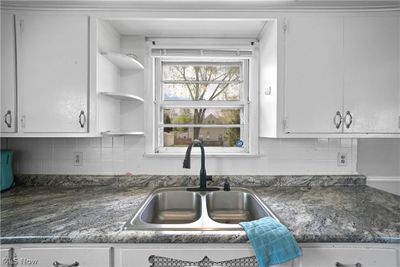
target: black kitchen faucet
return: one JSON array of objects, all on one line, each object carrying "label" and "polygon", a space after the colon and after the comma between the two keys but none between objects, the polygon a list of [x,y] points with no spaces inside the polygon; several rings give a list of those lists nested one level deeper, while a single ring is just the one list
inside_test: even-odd
[{"label": "black kitchen faucet", "polygon": [[183,163],[183,168],[185,168],[190,169],[191,167],[191,157],[190,159],[192,147],[196,145],[200,147],[201,151],[201,159],[200,178],[200,187],[198,188],[188,188],[189,191],[216,191],[220,189],[216,188],[207,188],[207,181],[212,181],[212,176],[207,176],[205,166],[205,152],[203,144],[200,140],[196,139],[194,139],[191,144],[187,148],[185,157]]}]

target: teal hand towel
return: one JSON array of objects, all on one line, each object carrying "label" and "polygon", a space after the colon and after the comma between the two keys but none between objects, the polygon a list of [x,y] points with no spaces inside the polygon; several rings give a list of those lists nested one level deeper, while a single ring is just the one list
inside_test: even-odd
[{"label": "teal hand towel", "polygon": [[301,256],[302,252],[293,236],[285,226],[271,217],[265,217],[258,220],[247,222],[241,222],[240,225],[245,231],[251,243],[256,255],[256,257],[259,267],[266,267],[287,262]]}]

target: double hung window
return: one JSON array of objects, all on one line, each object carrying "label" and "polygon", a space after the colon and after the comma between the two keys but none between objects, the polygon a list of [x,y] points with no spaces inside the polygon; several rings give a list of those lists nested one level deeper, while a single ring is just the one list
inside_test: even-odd
[{"label": "double hung window", "polygon": [[185,151],[186,147],[196,138],[202,141],[208,153],[249,153],[249,67],[252,51],[188,49],[183,50],[173,49],[153,49],[154,74],[155,110],[155,153],[176,153]]}]

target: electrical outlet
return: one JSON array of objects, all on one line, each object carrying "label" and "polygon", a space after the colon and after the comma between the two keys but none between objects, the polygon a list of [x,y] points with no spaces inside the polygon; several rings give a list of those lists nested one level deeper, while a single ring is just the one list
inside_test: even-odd
[{"label": "electrical outlet", "polygon": [[74,152],[73,155],[74,166],[82,166],[83,164],[83,152]]},{"label": "electrical outlet", "polygon": [[337,165],[342,167],[347,166],[347,153],[342,152],[338,152],[337,157]]}]

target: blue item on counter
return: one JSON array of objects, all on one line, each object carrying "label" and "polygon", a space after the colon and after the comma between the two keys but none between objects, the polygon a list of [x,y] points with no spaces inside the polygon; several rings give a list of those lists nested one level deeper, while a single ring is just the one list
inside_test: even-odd
[{"label": "blue item on counter", "polygon": [[1,191],[3,191],[9,189],[14,186],[14,178],[12,168],[13,151],[2,150],[0,156],[1,168],[1,172],[0,181]]},{"label": "blue item on counter", "polygon": [[247,222],[241,222],[240,225],[245,231],[250,241],[255,252],[259,267],[267,267],[287,262],[301,256],[302,252],[293,236],[285,226],[271,217],[265,217],[258,220]]}]

